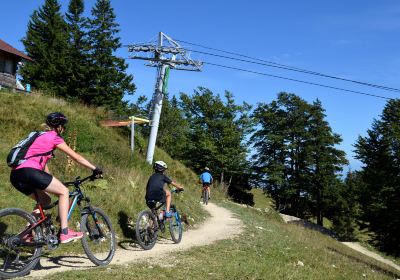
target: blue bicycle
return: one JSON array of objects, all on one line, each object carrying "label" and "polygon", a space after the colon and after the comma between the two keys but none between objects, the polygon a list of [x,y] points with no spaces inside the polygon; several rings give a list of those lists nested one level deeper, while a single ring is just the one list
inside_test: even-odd
[{"label": "blue bicycle", "polygon": [[[148,201],[149,209],[144,210],[139,213],[138,216],[135,229],[137,242],[144,250],[148,250],[154,247],[155,243],[156,243],[159,231],[165,232],[167,221],[169,224],[169,229],[172,240],[176,243],[180,243],[182,238],[183,229],[180,215],[175,205],[172,204],[170,207],[170,211],[172,214],[171,218],[165,218],[165,210],[158,211],[166,204],[153,201]],[[170,193],[178,193],[184,190],[177,189],[173,189]]]}]

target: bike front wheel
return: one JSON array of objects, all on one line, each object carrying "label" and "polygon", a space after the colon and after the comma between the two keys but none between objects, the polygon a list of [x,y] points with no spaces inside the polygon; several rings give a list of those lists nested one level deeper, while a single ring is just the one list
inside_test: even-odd
[{"label": "bike front wheel", "polygon": [[6,209],[0,210],[0,279],[19,277],[23,276],[29,273],[29,271],[35,267],[39,260],[43,246],[35,243],[42,238],[41,229],[38,227],[28,232],[24,236],[20,236],[28,227],[36,222],[34,217],[32,215],[21,209],[15,208]]},{"label": "bike front wheel", "polygon": [[108,216],[99,208],[93,207],[92,210],[82,216],[81,221],[80,228],[84,235],[81,241],[85,252],[90,260],[95,264],[99,266],[103,266],[110,263],[114,255],[116,248],[115,233],[113,229],[112,224]]},{"label": "bike front wheel", "polygon": [[182,231],[183,233],[182,225],[179,213],[175,208],[173,211],[172,217],[170,218],[169,219],[169,226],[171,237],[175,244],[176,243],[180,243],[182,239]]},{"label": "bike front wheel", "polygon": [[149,210],[145,210],[140,212],[137,219],[135,231],[136,231],[136,239],[139,244],[144,250],[148,250],[153,248],[157,240],[158,232],[158,226],[157,217]]}]

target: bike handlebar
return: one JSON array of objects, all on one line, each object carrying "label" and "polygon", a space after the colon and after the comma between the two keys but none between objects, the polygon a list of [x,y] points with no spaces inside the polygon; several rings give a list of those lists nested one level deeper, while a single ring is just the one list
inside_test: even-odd
[{"label": "bike handlebar", "polygon": [[[92,181],[96,179],[101,179],[99,178],[92,174],[93,175],[88,176],[83,179],[80,179],[79,175],[75,180],[76,181],[67,182],[63,182],[63,184],[67,187],[74,186],[78,186],[82,184],[84,182],[88,180],[90,180]],[[43,210],[48,210],[58,205],[59,201],[58,200],[46,206],[42,206]]]},{"label": "bike handlebar", "polygon": [[97,175],[93,175],[93,174],[89,176],[88,176],[83,179],[82,178],[81,180],[79,175],[75,180],[76,181],[66,182],[63,183],[66,187],[75,186],[79,185],[88,180],[95,181],[93,180],[99,179],[101,179],[95,176]]},{"label": "bike handlebar", "polygon": [[179,189],[175,188],[171,190],[171,192],[176,193],[182,192],[185,190],[183,189]]}]

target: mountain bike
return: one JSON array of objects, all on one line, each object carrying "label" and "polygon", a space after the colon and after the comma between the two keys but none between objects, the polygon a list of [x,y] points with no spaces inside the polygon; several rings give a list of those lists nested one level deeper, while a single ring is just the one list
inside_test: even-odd
[{"label": "mountain bike", "polygon": [[[136,236],[137,241],[144,250],[148,250],[154,247],[157,240],[158,235],[158,231],[165,232],[166,226],[166,222],[169,222],[169,231],[172,239],[175,244],[181,242],[183,229],[182,224],[181,217],[175,205],[172,204],[170,207],[170,211],[173,215],[169,218],[165,218],[165,209],[160,211],[158,210],[165,205],[165,202],[161,203],[154,201],[148,201],[147,203],[150,209],[142,210],[138,215],[135,228]],[[170,193],[178,193],[184,190],[177,189],[173,189]]]},{"label": "mountain bike", "polygon": [[202,191],[202,196],[203,204],[207,205],[208,204],[209,196],[208,187],[211,186],[207,184],[203,184]]},{"label": "mountain bike", "polygon": [[[9,208],[0,210],[0,279],[23,276],[36,266],[41,256],[43,247],[47,246],[47,250],[55,250],[60,244],[56,227],[53,224],[51,214],[45,214],[43,210],[49,210],[57,205],[58,201],[46,206],[42,206],[39,202],[36,207],[40,212],[40,216],[36,218],[31,214],[21,209],[15,208]],[[68,220],[69,220],[77,204],[81,215],[80,224],[80,230],[84,234],[81,240],[84,251],[90,260],[95,264],[100,266],[109,264],[114,256],[116,247],[115,234],[110,220],[106,214],[99,208],[91,206],[90,199],[84,193],[81,188],[82,183],[88,180],[93,180],[97,179],[93,174],[83,179],[77,178],[72,182],[67,182],[63,184],[68,187],[74,187],[74,190],[70,192],[70,207],[68,213]]]}]

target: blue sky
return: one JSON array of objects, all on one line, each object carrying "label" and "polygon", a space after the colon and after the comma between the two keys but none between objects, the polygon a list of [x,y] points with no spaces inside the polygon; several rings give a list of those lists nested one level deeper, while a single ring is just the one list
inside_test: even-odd
[{"label": "blue sky", "polygon": [[[268,1],[264,0],[246,1],[233,0],[229,1],[204,0],[200,1],[132,1],[112,0],[121,30],[120,35],[123,44],[149,41],[155,39],[159,30],[173,38],[224,50],[235,52],[279,63],[341,77],[400,88],[400,2],[396,0],[334,1]],[[231,91],[238,102],[245,101],[254,105],[260,102],[269,102],[276,98],[277,93],[283,91],[295,93],[310,102],[319,97],[326,111],[327,119],[334,131],[342,136],[343,142],[339,147],[347,152],[352,170],[359,168],[360,163],[353,158],[353,145],[359,135],[365,135],[374,118],[378,118],[386,102],[385,100],[337,91],[318,87],[205,65],[202,72],[171,71],[169,86],[170,95],[182,92],[191,93],[197,86],[205,86],[217,93],[222,93],[226,90]],[[25,34],[29,17],[44,1],[15,0],[1,2],[0,38],[19,49],[24,50],[20,40]],[[224,60],[193,53],[191,58],[277,75],[395,98],[400,94],[333,80],[270,68]],[[129,60],[129,73],[133,74],[137,89],[135,96],[144,95],[151,96],[154,87],[155,69],[144,65],[143,61]],[[85,1],[87,14],[96,0]],[[128,49],[122,49],[117,53],[122,57],[128,58]],[[67,9],[68,1],[62,0],[63,11]]]}]

